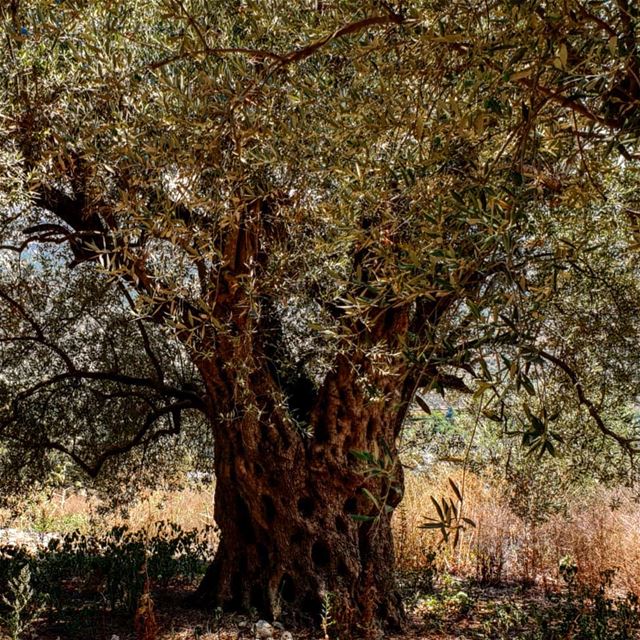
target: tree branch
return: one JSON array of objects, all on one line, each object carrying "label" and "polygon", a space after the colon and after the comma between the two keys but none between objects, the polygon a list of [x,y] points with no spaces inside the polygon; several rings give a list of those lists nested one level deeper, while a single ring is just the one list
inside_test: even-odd
[{"label": "tree branch", "polygon": [[374,16],[344,25],[326,36],[314,42],[293,51],[283,56],[281,60],[275,63],[275,70],[282,68],[291,64],[298,63],[311,56],[322,47],[334,40],[357,33],[372,26],[384,26],[392,24],[398,25],[404,23],[404,17],[394,13],[383,16]]},{"label": "tree branch", "polygon": [[42,329],[36,320],[29,315],[24,307],[17,301],[4,291],[0,290],[0,299],[4,300],[11,306],[16,309],[34,331],[36,336],[32,338],[25,336],[20,339],[37,341],[51,350],[66,364],[68,371],[75,371],[76,367],[68,354],[57,345],[46,338]]},{"label": "tree branch", "polygon": [[[145,351],[156,373],[156,376],[159,381],[164,381],[164,371],[156,355],[153,351],[148,333],[141,318],[136,317],[135,320],[141,335]],[[135,312],[135,303],[124,283],[120,282],[120,288],[130,307]]]},{"label": "tree branch", "polygon": [[544,85],[540,85],[535,81],[528,78],[518,78],[516,82],[540,94],[563,107],[565,107],[591,121],[611,129],[621,129],[624,123],[618,119],[606,118],[598,115],[594,113],[578,100],[567,97],[550,89]]},{"label": "tree branch", "polygon": [[56,375],[33,386],[19,393],[14,399],[14,404],[32,395],[41,389],[69,380],[93,380],[111,382],[132,386],[148,388],[168,397],[179,398],[193,403],[194,408],[204,408],[203,400],[199,394],[189,389],[183,389],[169,385],[159,380],[132,376],[113,372],[91,371],[74,369],[74,370]]},{"label": "tree branch", "polygon": [[[49,449],[56,450],[68,456],[92,478],[96,478],[104,465],[109,459],[129,452],[137,446],[143,444],[147,446],[167,435],[178,435],[181,430],[180,412],[185,409],[194,408],[190,401],[184,400],[150,412],[147,416],[143,425],[128,442],[110,447],[103,451],[92,464],[61,443],[54,441],[46,440],[44,446]],[[171,426],[165,429],[161,429],[152,433],[145,439],[149,431],[162,416],[171,416]]]},{"label": "tree branch", "polygon": [[543,350],[532,349],[532,351],[559,368],[565,373],[570,380],[576,392],[580,404],[586,407],[590,415],[602,433],[618,442],[628,453],[633,454],[640,453],[640,447],[632,445],[638,439],[630,438],[626,438],[615,432],[606,426],[597,408],[594,404],[586,395],[577,374],[570,365],[558,357]]}]

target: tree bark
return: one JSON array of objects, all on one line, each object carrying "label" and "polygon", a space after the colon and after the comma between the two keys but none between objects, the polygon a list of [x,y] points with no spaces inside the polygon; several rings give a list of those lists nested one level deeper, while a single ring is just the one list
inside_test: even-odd
[{"label": "tree bark", "polygon": [[[403,609],[395,587],[391,516],[403,493],[403,477],[395,446],[397,414],[396,388],[387,381],[367,392],[355,382],[354,363],[343,357],[320,389],[310,417],[310,435],[302,432],[283,412],[273,389],[254,377],[246,388],[252,394],[251,402],[233,410],[224,420],[212,415],[216,446],[215,457],[216,484],[215,519],[222,535],[216,556],[195,595],[196,602],[202,606],[239,610],[256,609],[261,615],[304,623],[320,623],[323,617],[332,619],[335,629],[347,637],[378,635],[383,628],[398,628],[403,624]],[[220,392],[220,377],[210,384]]]}]

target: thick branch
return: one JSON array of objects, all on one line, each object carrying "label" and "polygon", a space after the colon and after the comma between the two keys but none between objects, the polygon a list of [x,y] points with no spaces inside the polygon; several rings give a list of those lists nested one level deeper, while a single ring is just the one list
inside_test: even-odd
[{"label": "thick branch", "polygon": [[17,301],[5,292],[0,289],[0,299],[4,300],[11,306],[16,309],[34,331],[36,335],[33,337],[24,336],[19,339],[29,341],[37,341],[44,346],[52,350],[65,364],[70,372],[75,370],[75,365],[66,352],[50,341],[46,338],[42,329],[36,320],[32,316],[28,314],[25,308]]},{"label": "thick branch", "polygon": [[280,68],[303,61],[305,59],[312,56],[315,52],[334,40],[357,33],[373,26],[383,26],[393,24],[402,24],[404,20],[403,16],[394,13],[384,16],[374,16],[350,23],[339,28],[337,30],[318,40],[293,51],[286,55],[279,61],[274,64],[275,68]]},{"label": "thick branch", "polygon": [[578,100],[565,96],[546,87],[529,78],[519,78],[517,82],[526,87],[563,107],[565,107],[594,123],[604,126],[610,129],[621,129],[624,123],[618,119],[608,118],[600,116],[594,113]]},{"label": "thick branch", "polygon": [[[86,261],[98,261],[105,258],[110,259],[115,267],[124,267],[121,276],[135,289],[152,297],[157,297],[158,290],[171,290],[169,286],[161,282],[147,269],[146,258],[142,256],[124,256],[115,243],[113,234],[117,228],[107,205],[98,208],[86,209],[84,196],[71,197],[60,190],[43,184],[35,199],[36,205],[52,213],[72,228],[76,232],[68,237],[70,247],[75,257],[75,264]],[[183,316],[187,319],[189,312],[194,316],[198,312],[187,300],[172,294],[171,300],[160,300],[149,319],[159,323],[177,308],[181,308]]]},{"label": "thick branch", "polygon": [[[155,371],[157,379],[160,381],[164,381],[164,372],[159,360],[158,359],[152,348],[149,336],[143,321],[139,318],[136,318],[136,322],[142,339],[145,351]],[[131,309],[135,312],[135,303],[125,285],[121,282],[121,290],[127,301]]]}]

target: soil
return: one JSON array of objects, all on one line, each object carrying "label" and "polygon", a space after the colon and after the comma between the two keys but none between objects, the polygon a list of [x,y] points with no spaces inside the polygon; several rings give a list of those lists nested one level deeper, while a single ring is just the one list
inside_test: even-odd
[{"label": "soil", "polygon": [[[548,600],[539,589],[524,590],[514,585],[501,588],[473,587],[468,589],[472,604],[468,607],[451,606],[442,594],[434,594],[431,599],[439,607],[435,611],[427,605],[429,598],[408,603],[409,614],[407,627],[402,634],[385,635],[386,640],[474,640],[494,638],[495,628],[488,632],[487,624],[495,618],[496,611],[510,608],[523,611],[547,606]],[[152,640],[254,640],[256,617],[238,615],[219,615],[208,613],[185,606],[188,589],[176,588],[154,598],[154,613],[158,631]],[[136,640],[140,637],[134,632],[134,624],[130,616],[114,615],[107,611],[83,610],[80,605],[52,626],[43,617],[25,638],[42,640]],[[290,632],[294,640],[324,640],[324,633],[321,629],[313,630],[291,626],[276,626],[272,640],[278,640],[285,630]],[[501,638],[527,638],[527,628],[514,622],[511,629],[505,629]],[[334,638],[329,627],[329,636]]]}]

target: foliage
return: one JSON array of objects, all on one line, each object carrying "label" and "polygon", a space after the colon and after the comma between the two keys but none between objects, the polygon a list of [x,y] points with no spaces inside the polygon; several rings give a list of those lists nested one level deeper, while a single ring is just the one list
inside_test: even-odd
[{"label": "foliage", "polygon": [[156,533],[148,538],[142,531],[132,532],[125,527],[114,527],[106,535],[95,537],[74,533],[65,535],[61,540],[53,539],[47,548],[33,555],[23,550],[7,549],[0,559],[0,586],[5,582],[13,567],[22,562],[30,571],[33,593],[44,596],[57,615],[62,615],[67,608],[74,606],[74,594],[83,593],[98,606],[105,601],[112,612],[123,611],[133,615],[140,605],[143,594],[149,594],[147,582],[158,588],[167,587],[173,580],[180,579],[190,583],[203,572],[212,554],[205,532],[185,531],[177,524],[160,523]]},{"label": "foliage", "polygon": [[[486,16],[457,2],[436,10],[430,2],[412,2],[401,8],[347,2],[293,12],[276,3],[135,3],[123,9],[107,4],[46,3],[33,1],[13,4],[3,12],[8,54],[2,67],[5,222],[6,266],[24,286],[42,265],[77,264],[78,286],[57,298],[74,298],[118,280],[143,320],[159,320],[192,353],[203,354],[216,333],[220,340],[236,323],[215,312],[215,283],[227,279],[243,289],[244,310],[279,325],[286,343],[272,352],[286,396],[288,381],[319,383],[336,354],[371,331],[383,308],[412,316],[401,343],[393,346],[413,368],[416,387],[461,387],[460,372],[486,389],[500,382],[536,397],[508,413],[533,420],[524,431],[526,443],[553,453],[554,435],[539,418],[543,365],[556,365],[557,400],[578,370],[582,390],[604,385],[597,362],[605,359],[616,394],[637,389],[633,356],[636,257],[632,252],[635,119],[633,12],[621,5],[534,8],[532,3],[497,2]],[[61,365],[59,352],[28,307],[15,315],[5,341],[31,330],[38,355]],[[94,474],[98,466],[53,429],[36,447],[66,452]],[[231,269],[227,253],[240,228],[256,236],[237,271]],[[67,371],[64,395],[74,399],[77,417],[88,407],[73,382],[87,378]],[[147,415],[150,422],[183,409],[188,393]],[[359,346],[375,361],[387,347],[376,345],[375,331]],[[139,439],[127,437],[118,424],[117,442],[153,442],[149,427]],[[105,450],[108,433],[87,440],[87,450]],[[119,360],[131,368],[140,349],[131,347]],[[98,280],[86,263],[98,263],[110,278]],[[579,392],[577,402],[594,414],[594,400]],[[111,379],[109,407],[125,382]],[[626,357],[613,364],[609,355],[622,344]],[[32,367],[8,375],[40,379]],[[603,331],[581,331],[594,318]],[[81,224],[78,205],[92,203]],[[559,412],[577,399],[565,394]],[[51,378],[38,391],[52,391]],[[604,297],[592,298],[597,285]]]},{"label": "foliage", "polygon": [[446,632],[453,625],[465,630],[463,637],[498,640],[603,640],[611,638],[618,640],[633,640],[640,629],[640,610],[637,596],[630,594],[625,597],[612,597],[607,594],[611,573],[603,575],[601,584],[595,588],[584,585],[578,587],[576,583],[563,593],[544,596],[532,593],[528,599],[515,592],[494,592],[490,594],[479,593],[473,585],[464,585],[470,592],[460,590],[460,584],[450,578],[445,580],[433,594],[416,598],[413,612],[423,617],[431,630]]},{"label": "foliage", "polygon": [[[173,443],[170,454],[151,439],[137,437],[146,411],[160,411],[162,393],[152,387],[127,389],[117,379],[142,379],[161,370],[164,388],[196,389],[197,381],[192,366],[176,344],[151,327],[145,328],[132,315],[128,304],[105,278],[98,278],[82,267],[70,271],[47,252],[34,251],[18,272],[8,269],[0,273],[1,298],[20,329],[15,336],[16,324],[2,325],[2,336],[0,392],[4,402],[10,402],[14,420],[4,424],[4,442],[10,446],[0,447],[0,470],[5,490],[0,498],[6,501],[14,494],[37,491],[43,486],[49,489],[90,484],[85,473],[106,466],[107,473],[93,483],[93,488],[106,496],[130,501],[141,484],[176,478],[185,465],[202,470],[210,469],[210,439],[197,412],[185,411],[179,423],[175,423],[171,414],[158,416],[165,423],[164,438],[170,436],[178,425],[183,436]],[[38,456],[37,451],[55,439],[81,440],[89,459],[77,461],[65,447],[52,447],[47,457]],[[72,353],[76,367],[85,368],[86,377],[81,381],[59,369],[60,361],[69,361]],[[110,465],[109,450],[120,453],[120,465]],[[128,447],[126,437],[134,438],[139,447]],[[114,493],[113,487],[118,484],[127,490]]]},{"label": "foliage", "polygon": [[9,633],[11,640],[20,640],[23,636],[33,626],[34,621],[42,610],[42,606],[36,603],[40,595],[35,592],[31,585],[31,575],[28,563],[24,564],[8,582],[7,596],[2,595],[2,602],[9,611],[0,619],[4,622]]},{"label": "foliage", "polygon": [[432,495],[430,498],[432,503],[435,508],[438,518],[426,517],[426,522],[421,525],[421,528],[428,529],[438,529],[442,536],[442,542],[446,543],[449,542],[449,536],[453,533],[452,546],[456,547],[460,538],[460,533],[468,527],[476,527],[475,522],[469,518],[462,515],[462,511],[464,502],[463,498],[463,494],[461,490],[453,479],[449,478],[449,484],[454,493],[455,501],[453,497],[442,496],[440,502]]},{"label": "foliage", "polygon": [[[441,572],[448,572],[472,581],[488,592],[516,584],[524,587],[553,589],[559,580],[558,567],[564,557],[576,558],[581,583],[595,590],[599,584],[601,573],[611,568],[616,568],[614,593],[640,593],[640,510],[634,492],[618,487],[609,489],[580,485],[568,496],[558,498],[558,502],[569,502],[561,508],[546,510],[543,517],[532,518],[532,514],[542,515],[534,499],[523,497],[521,502],[514,502],[509,481],[500,475],[500,470],[488,469],[483,475],[467,472],[465,486],[465,511],[478,525],[462,533],[457,548],[440,544],[441,535],[438,529],[420,529],[425,516],[437,516],[430,502],[430,495],[441,495],[448,490],[448,479],[452,474],[460,482],[461,473],[452,471],[449,465],[440,465],[420,474],[411,473],[407,475],[405,499],[394,516],[394,540],[400,584],[407,603],[415,592],[430,594]],[[561,485],[545,488],[545,492],[562,491]],[[525,504],[531,499],[531,511]]]},{"label": "foliage", "polygon": [[[576,503],[599,487],[638,487],[638,466],[634,457],[626,455],[614,440],[597,435],[589,422],[572,410],[567,410],[554,426],[562,442],[555,455],[538,456],[530,448],[522,446],[522,431],[517,431],[517,417],[508,421],[496,420],[491,411],[482,409],[478,400],[447,394],[448,410],[434,409],[430,414],[417,410],[408,417],[401,450],[404,462],[422,473],[431,474],[450,473],[452,469],[465,470],[480,476],[503,492],[513,513],[532,526],[540,525],[551,516],[565,513]],[[638,420],[634,409],[618,408],[611,411],[608,416],[618,433],[632,433]],[[425,517],[434,519],[438,514],[436,508],[425,511]],[[446,403],[432,394],[428,399],[436,406]]]},{"label": "foliage", "polygon": [[558,608],[563,617],[556,626],[548,623],[544,626],[551,627],[550,637],[554,638],[553,633],[560,637],[571,633],[577,640],[632,640],[640,631],[640,602],[637,595],[630,593],[624,598],[614,598],[607,594],[615,575],[615,570],[607,570],[601,573],[601,580],[596,589],[581,584],[577,577],[575,564],[569,559],[562,559],[560,569],[568,588],[567,595]]},{"label": "foliage", "polygon": [[444,572],[439,578],[438,587],[431,594],[415,594],[412,608],[416,614],[426,619],[429,627],[433,630],[443,631],[452,624],[472,615],[477,603],[475,597],[468,592],[468,588],[458,580]]}]

